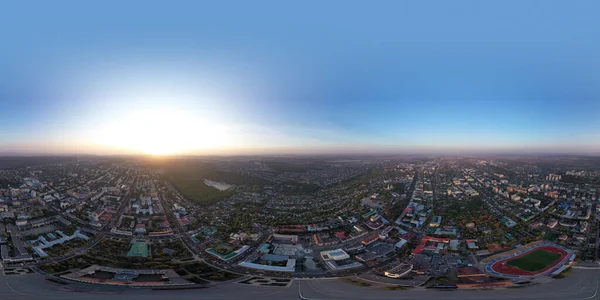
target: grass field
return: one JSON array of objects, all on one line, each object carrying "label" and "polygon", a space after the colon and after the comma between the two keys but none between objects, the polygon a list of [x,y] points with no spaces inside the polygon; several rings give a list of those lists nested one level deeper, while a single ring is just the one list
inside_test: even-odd
[{"label": "grass field", "polygon": [[168,179],[178,191],[184,195],[187,198],[200,204],[211,204],[231,196],[235,192],[231,189],[221,191],[216,188],[206,185],[203,178],[190,178],[180,174],[169,174]]},{"label": "grass field", "polygon": [[265,181],[255,177],[242,175],[237,173],[220,171],[216,169],[214,165],[197,160],[187,159],[173,160],[168,164],[160,165],[164,170],[163,178],[172,183],[179,192],[189,199],[201,204],[212,204],[229,197],[235,193],[233,189],[221,191],[204,183],[205,179],[234,185],[245,186],[264,185]]},{"label": "grass field", "polygon": [[543,250],[537,249],[525,255],[507,262],[508,265],[518,268],[525,271],[531,272],[535,272],[543,269],[554,262],[560,258],[561,254],[548,252]]}]

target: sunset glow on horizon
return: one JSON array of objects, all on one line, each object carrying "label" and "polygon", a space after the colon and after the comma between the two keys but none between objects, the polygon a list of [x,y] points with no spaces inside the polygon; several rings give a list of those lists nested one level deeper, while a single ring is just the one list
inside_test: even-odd
[{"label": "sunset glow on horizon", "polygon": [[228,5],[188,3],[187,9],[145,4],[140,15],[138,3],[120,3],[117,11],[109,4],[72,3],[68,5],[41,3],[33,12],[26,4],[10,3],[0,12],[6,42],[0,50],[0,99],[7,109],[0,111],[3,132],[0,138],[0,153],[68,153],[111,154],[144,153],[158,155],[199,154],[447,152],[489,152],[600,153],[600,82],[600,24],[594,12],[600,7],[593,1],[575,4],[545,4],[543,11],[534,3],[514,2],[518,10],[509,5],[441,3],[434,5],[389,3],[387,8],[344,3],[345,13],[340,15],[336,3],[322,4],[318,10],[278,3],[264,6],[240,2],[235,12]]}]

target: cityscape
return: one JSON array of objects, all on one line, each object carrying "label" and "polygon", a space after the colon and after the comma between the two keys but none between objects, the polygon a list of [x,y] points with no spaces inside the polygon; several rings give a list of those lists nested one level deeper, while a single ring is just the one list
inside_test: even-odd
[{"label": "cityscape", "polygon": [[[82,283],[114,288],[120,291],[125,287],[202,291],[231,285],[288,290],[296,283],[295,297],[328,296],[332,291],[344,292],[339,286],[315,288],[313,282],[333,280],[364,289],[365,296],[382,291],[401,293],[432,289],[485,290],[547,285],[571,280],[597,280],[600,246],[600,201],[600,158],[583,156],[498,156],[492,157],[414,156],[364,157],[343,156],[285,157],[172,157],[168,158],[67,156],[63,157],[39,157],[31,166],[26,158],[18,165],[2,169],[0,215],[2,219],[0,246],[4,276],[7,281],[34,274],[54,284],[67,287]],[[570,296],[588,295],[597,285],[597,281],[588,284]]]},{"label": "cityscape", "polygon": [[580,300],[600,299],[600,11],[599,1],[474,1],[301,1],[79,1],[2,1],[0,14],[0,300],[93,299],[322,300],[399,299]]}]

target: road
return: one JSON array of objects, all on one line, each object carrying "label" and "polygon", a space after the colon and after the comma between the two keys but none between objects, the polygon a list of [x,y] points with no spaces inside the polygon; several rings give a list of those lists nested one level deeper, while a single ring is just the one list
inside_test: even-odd
[{"label": "road", "polygon": [[0,299],[32,299],[36,300],[51,299],[105,299],[109,298],[113,300],[124,299],[132,300],[139,299],[149,300],[176,297],[180,300],[193,299],[237,300],[242,299],[305,299],[310,300],[333,299],[416,299],[424,300],[431,299],[483,299],[487,300],[532,299],[569,299],[576,300],[599,299],[598,290],[600,279],[600,274],[599,270],[573,269],[567,278],[555,280],[551,282],[523,288],[469,291],[465,290],[441,291],[420,289],[391,291],[372,287],[360,287],[336,279],[296,280],[288,287],[260,287],[234,283],[220,284],[206,289],[155,291],[148,289],[136,289],[132,288],[77,284],[61,285],[46,281],[42,276],[37,274],[8,276],[0,275]]},{"label": "road", "polygon": [[[93,247],[99,242],[107,235],[111,235],[110,230],[114,227],[119,218],[115,216],[122,216],[125,211],[129,206],[129,195],[135,184],[138,179],[134,179],[133,184],[121,198],[121,204],[118,209],[117,212],[112,219],[109,224],[103,227],[102,230],[97,232],[93,240],[89,241],[85,247],[78,249],[74,249],[68,253],[64,255],[57,257],[51,257],[42,261],[50,263],[53,262],[58,262],[69,259],[78,255],[82,254]],[[63,217],[67,217],[63,215]]]}]

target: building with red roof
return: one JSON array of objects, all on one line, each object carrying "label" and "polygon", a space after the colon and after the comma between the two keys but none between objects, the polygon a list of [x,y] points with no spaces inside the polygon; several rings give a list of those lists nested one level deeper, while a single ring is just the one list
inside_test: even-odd
[{"label": "building with red roof", "polygon": [[350,238],[344,233],[346,232],[336,232],[336,234],[335,234],[339,239],[344,240]]},{"label": "building with red roof", "polygon": [[378,238],[379,238],[377,234],[372,234],[372,235],[363,240],[362,239],[362,244],[366,246],[378,240]]},{"label": "building with red roof", "polygon": [[[423,237],[420,243],[412,252],[412,254],[418,254],[422,252],[422,251],[426,249],[434,251],[441,248],[437,244],[444,243],[442,244],[447,244],[450,242],[450,238],[439,238],[427,236]],[[432,243],[431,242],[435,243],[437,245],[432,246],[428,246],[428,243]]]}]

